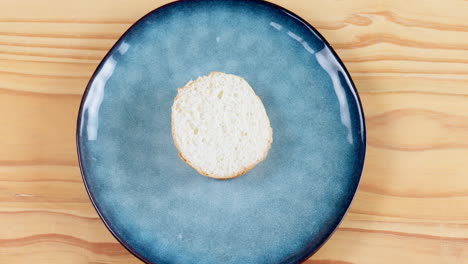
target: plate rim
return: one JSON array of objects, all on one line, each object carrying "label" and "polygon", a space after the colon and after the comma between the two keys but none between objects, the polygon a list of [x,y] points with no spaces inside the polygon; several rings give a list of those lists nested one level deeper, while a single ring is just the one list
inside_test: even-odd
[{"label": "plate rim", "polygon": [[[361,165],[356,174],[357,180],[356,188],[353,190],[353,194],[346,207],[343,214],[337,224],[331,229],[327,233],[317,246],[306,251],[295,259],[298,259],[297,263],[301,263],[305,261],[315,254],[331,237],[336,231],[343,221],[348,212],[350,207],[354,200],[358,189],[361,183],[363,171],[366,163],[367,149],[367,129],[364,111],[358,91],[352,78],[344,63],[330,44],[315,27],[295,13],[283,7],[265,0],[222,0],[225,1],[241,1],[245,3],[257,3],[271,7],[285,13],[294,19],[300,22],[304,25],[321,40],[330,51],[344,72],[344,75],[349,79],[350,85],[350,89],[356,102],[359,112],[359,116],[362,121],[362,137],[363,149]],[[140,22],[152,14],[183,2],[201,2],[210,0],[176,0],[160,6],[150,11],[133,23],[116,41],[101,60],[91,76],[83,93],[78,111],[76,126],[76,143],[78,163],[85,188],[91,202],[99,217],[109,231],[120,244],[129,252],[140,260],[147,264],[158,264],[150,261],[140,254],[129,244],[123,239],[118,236],[114,230],[115,229],[102,214],[100,209],[96,202],[92,192],[88,186],[87,177],[84,169],[80,139],[80,128],[83,122],[83,111],[84,105],[91,87],[104,64],[112,53],[121,42],[124,36]]]}]

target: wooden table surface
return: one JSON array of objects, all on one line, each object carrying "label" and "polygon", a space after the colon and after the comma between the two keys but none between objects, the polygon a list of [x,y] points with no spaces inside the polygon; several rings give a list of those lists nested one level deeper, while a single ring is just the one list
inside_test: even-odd
[{"label": "wooden table surface", "polygon": [[[316,0],[276,0],[275,2],[302,16],[324,35],[344,61],[356,84],[363,102],[368,128],[368,153],[362,181],[352,207],[336,233],[307,263],[325,264],[374,263],[468,263],[468,0]],[[116,241],[98,217],[86,193],[79,170],[75,145],[75,125],[78,108],[83,91],[94,70],[107,51],[124,31],[143,15],[168,1],[95,0],[0,0],[0,263],[141,263]]]}]

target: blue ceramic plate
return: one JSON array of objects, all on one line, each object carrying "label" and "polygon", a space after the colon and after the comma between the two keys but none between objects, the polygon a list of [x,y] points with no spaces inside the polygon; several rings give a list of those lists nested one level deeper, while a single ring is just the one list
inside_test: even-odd
[{"label": "blue ceramic plate", "polygon": [[[157,9],[141,19],[126,32],[109,52],[95,72],[85,92],[78,117],[77,137],[79,158],[84,181],[92,201],[103,221],[120,242],[141,259],[149,263],[270,263],[296,263],[306,259],[324,243],[340,222],[351,202],[359,182],[365,154],[365,124],[358,96],[348,73],[335,53],[319,33],[303,20],[285,9],[263,1],[203,0],[175,2]],[[248,173],[236,179],[222,181],[202,176],[180,159],[171,135],[171,107],[178,88],[184,86],[187,82],[213,71],[219,71],[239,75],[247,80],[264,103],[274,132],[273,144],[266,159]]]}]

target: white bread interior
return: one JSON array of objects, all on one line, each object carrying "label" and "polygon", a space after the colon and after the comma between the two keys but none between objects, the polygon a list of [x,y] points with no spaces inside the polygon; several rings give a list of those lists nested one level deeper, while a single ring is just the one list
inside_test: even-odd
[{"label": "white bread interior", "polygon": [[207,76],[203,76],[194,81],[188,82],[184,87],[179,89],[172,107],[172,135],[180,157],[201,174],[210,177],[220,179],[228,179],[240,176],[248,172],[257,164],[266,158],[272,142],[272,130],[268,116],[261,100],[247,82],[239,76],[217,72],[212,72]]}]

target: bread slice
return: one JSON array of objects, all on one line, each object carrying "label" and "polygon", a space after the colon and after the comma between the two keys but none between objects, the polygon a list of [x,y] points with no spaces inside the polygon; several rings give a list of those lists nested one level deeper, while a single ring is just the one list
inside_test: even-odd
[{"label": "bread slice", "polygon": [[180,157],[201,174],[207,176],[218,179],[228,179],[240,176],[248,172],[257,164],[266,158],[272,142],[272,130],[266,111],[262,102],[247,82],[239,76],[217,72],[212,72],[207,76],[203,76],[194,81],[188,82],[184,87],[179,89],[172,107],[172,135]]}]

